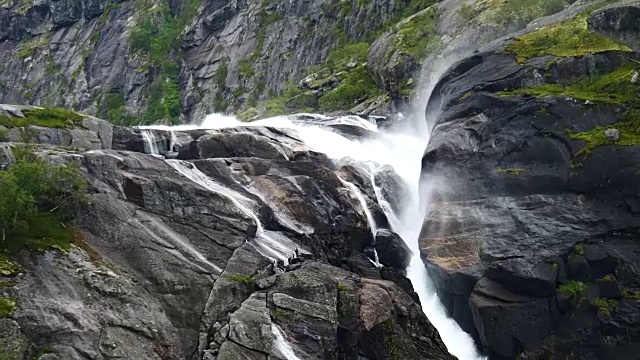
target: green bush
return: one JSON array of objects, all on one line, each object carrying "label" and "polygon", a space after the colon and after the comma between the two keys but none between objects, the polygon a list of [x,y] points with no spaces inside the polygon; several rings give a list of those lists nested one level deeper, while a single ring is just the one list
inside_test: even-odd
[{"label": "green bush", "polygon": [[72,231],[64,224],[74,217],[76,211],[85,202],[86,182],[81,176],[77,165],[71,163],[64,165],[52,165],[36,157],[29,148],[23,148],[15,147],[14,154],[17,161],[5,170],[0,172],[0,250],[11,252],[26,247],[38,249],[45,247],[66,248],[73,238]]}]

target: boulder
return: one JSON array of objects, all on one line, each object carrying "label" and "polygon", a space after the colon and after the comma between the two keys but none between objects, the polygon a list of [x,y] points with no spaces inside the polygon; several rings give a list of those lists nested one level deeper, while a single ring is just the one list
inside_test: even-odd
[{"label": "boulder", "polygon": [[394,267],[400,269],[406,269],[410,262],[413,254],[402,238],[397,234],[391,231],[384,229],[377,231],[375,238],[375,248],[378,254],[380,263],[386,266]]}]

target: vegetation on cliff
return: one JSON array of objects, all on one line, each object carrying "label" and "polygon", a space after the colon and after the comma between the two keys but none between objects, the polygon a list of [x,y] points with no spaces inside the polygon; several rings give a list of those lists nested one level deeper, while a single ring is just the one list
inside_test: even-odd
[{"label": "vegetation on cliff", "polygon": [[25,118],[11,117],[0,115],[0,125],[9,128],[23,127],[29,125],[57,128],[71,128],[77,125],[84,117],[84,116],[72,111],[54,108],[48,109],[37,109],[23,110],[22,112]]},{"label": "vegetation on cliff", "polygon": [[461,5],[459,11],[460,15],[463,19],[468,21],[474,19],[483,24],[498,26],[503,26],[509,24],[514,24],[518,26],[523,26],[537,18],[553,14],[563,10],[566,4],[563,0],[512,0],[508,1],[500,0],[480,0],[474,5],[466,3]]},{"label": "vegetation on cliff", "polygon": [[579,16],[551,26],[545,27],[536,31],[515,38],[516,41],[506,46],[506,50],[514,54],[518,62],[522,63],[528,59],[550,55],[558,57],[581,56],[587,53],[596,53],[613,50],[626,51],[631,51],[627,46],[620,44],[609,38],[596,34],[588,29],[587,19],[589,15],[588,11]]},{"label": "vegetation on cliff", "polygon": [[77,210],[85,200],[86,182],[81,176],[77,165],[70,163],[62,165],[53,165],[37,157],[29,147],[16,147],[12,150],[17,161],[0,172],[0,252],[12,252],[25,247],[36,249],[52,247],[62,249],[66,249],[73,238],[73,233],[66,223],[73,218]]}]

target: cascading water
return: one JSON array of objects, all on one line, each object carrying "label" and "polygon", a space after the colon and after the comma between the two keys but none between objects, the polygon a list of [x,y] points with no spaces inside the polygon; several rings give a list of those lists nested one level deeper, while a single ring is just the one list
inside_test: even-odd
[{"label": "cascading water", "polygon": [[[266,231],[252,207],[254,202],[233,190],[218,184],[191,164],[187,162],[179,160],[166,160],[166,162],[185,177],[205,188],[228,199],[243,213],[254,220],[257,228],[255,237],[250,243],[260,254],[274,261],[280,260],[286,264],[291,255],[300,250],[298,246],[292,241],[283,236],[273,235]],[[277,239],[273,238],[277,236]]]},{"label": "cascading water", "polygon": [[275,344],[276,349],[280,352],[283,357],[288,360],[301,360],[295,353],[285,338],[283,333],[281,329],[277,325],[272,323],[271,326],[272,333],[275,339]]},{"label": "cascading water", "polygon": [[159,150],[157,144],[157,142],[155,136],[152,131],[146,129],[142,129],[141,134],[144,140],[145,152],[149,154],[155,155],[159,155]]},{"label": "cascading water", "polygon": [[[233,127],[252,127],[267,126],[277,128],[293,129],[305,144],[315,151],[321,152],[337,161],[346,157],[354,160],[373,179],[379,166],[390,165],[405,182],[411,195],[403,199],[397,212],[390,204],[393,199],[385,199],[382,191],[373,184],[377,199],[389,221],[391,229],[401,236],[413,253],[407,273],[422,304],[423,310],[432,323],[438,330],[448,350],[460,360],[475,360],[480,358],[471,337],[462,330],[456,322],[448,317],[445,310],[432,286],[425,267],[421,260],[418,241],[424,218],[425,211],[420,194],[421,159],[428,142],[428,126],[422,117],[419,121],[403,121],[403,127],[382,131],[370,122],[358,117],[344,117],[333,120],[333,122],[359,127],[370,132],[375,136],[358,140],[350,139],[313,121],[305,122],[290,116],[281,116],[247,123],[241,122],[232,117],[212,113],[199,126],[187,125],[172,128],[156,127],[164,130],[217,129]],[[284,245],[267,235],[255,214],[245,202],[239,200],[242,196],[217,184],[213,186],[210,179],[193,167],[188,167],[178,161],[170,160],[170,164],[188,178],[217,193],[227,194],[241,210],[254,219],[259,227],[255,242],[260,253],[272,259],[286,259],[286,251],[294,251],[295,244]],[[305,114],[308,119],[327,120],[321,115]],[[367,212],[366,201],[358,199]],[[357,192],[348,184],[344,184],[357,196]],[[369,222],[373,230],[375,223],[372,216]]]},{"label": "cascading water", "polygon": [[[362,207],[368,222],[374,241],[375,246],[375,238],[378,228],[372,213],[368,207],[365,199],[361,192],[357,187],[357,186],[341,178],[340,177],[341,182],[346,186],[357,199]],[[377,252],[374,247],[373,253],[375,258],[370,261],[377,267],[382,267],[379,261],[379,258]]]}]

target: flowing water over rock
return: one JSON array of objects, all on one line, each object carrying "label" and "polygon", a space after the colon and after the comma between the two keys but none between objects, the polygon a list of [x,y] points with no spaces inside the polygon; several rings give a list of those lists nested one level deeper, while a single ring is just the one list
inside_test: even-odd
[{"label": "flowing water over rock", "polygon": [[[320,115],[308,114],[276,117],[248,123],[241,122],[232,117],[213,114],[207,117],[200,126],[187,125],[171,127],[160,126],[144,127],[143,134],[152,129],[156,131],[170,131],[168,150],[172,150],[176,137],[175,132],[206,131],[212,136],[221,131],[230,131],[236,128],[275,129],[299,138],[311,150],[325,154],[337,163],[346,161],[369,179],[377,202],[384,213],[390,229],[400,235],[412,253],[407,275],[419,297],[424,311],[439,332],[449,351],[461,360],[479,359],[473,340],[452,319],[448,318],[431,284],[419,254],[418,239],[422,226],[425,210],[420,197],[421,160],[428,141],[428,130],[424,119],[408,119],[397,126],[381,129],[371,120],[353,116],[333,118]],[[195,174],[194,167],[176,160],[167,160],[171,165],[184,175],[212,191],[226,195],[245,213],[255,219],[259,230],[256,239],[258,252],[271,259],[286,260],[287,256],[299,250],[297,244],[267,236],[247,199],[211,181],[203,173]],[[360,190],[355,184],[339,178],[358,200],[364,210],[375,241],[378,226]],[[377,251],[373,258],[368,260],[379,266]],[[145,141],[153,141],[153,136],[143,135]],[[289,157],[286,151],[278,150],[285,158]],[[385,178],[390,174],[398,178],[392,180]],[[153,149],[153,144],[147,144],[144,148]],[[276,336],[280,343],[285,339]]]}]

